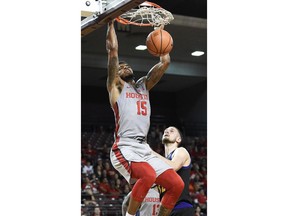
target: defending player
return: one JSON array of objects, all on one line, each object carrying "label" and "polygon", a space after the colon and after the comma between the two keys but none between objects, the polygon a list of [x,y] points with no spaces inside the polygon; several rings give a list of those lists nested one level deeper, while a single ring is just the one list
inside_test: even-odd
[{"label": "defending player", "polygon": [[[182,137],[181,132],[175,127],[171,126],[164,130],[162,138],[162,144],[164,144],[165,152],[165,158],[154,151],[153,153],[168,164],[172,166],[173,168],[178,174],[182,179],[185,185],[182,193],[172,211],[170,216],[194,216],[195,210],[193,206],[193,202],[189,194],[189,190],[190,172],[192,166],[190,154],[188,152],[184,147],[179,147],[180,143],[181,145]],[[165,189],[161,192],[161,196],[166,193]]]}]

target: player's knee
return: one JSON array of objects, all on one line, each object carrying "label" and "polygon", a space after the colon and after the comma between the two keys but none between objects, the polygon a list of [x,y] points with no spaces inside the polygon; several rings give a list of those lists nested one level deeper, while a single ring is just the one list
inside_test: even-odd
[{"label": "player's knee", "polygon": [[152,185],[156,180],[156,172],[151,172],[147,173],[147,174],[142,177],[144,178],[142,178],[146,185],[148,185],[152,186]]}]

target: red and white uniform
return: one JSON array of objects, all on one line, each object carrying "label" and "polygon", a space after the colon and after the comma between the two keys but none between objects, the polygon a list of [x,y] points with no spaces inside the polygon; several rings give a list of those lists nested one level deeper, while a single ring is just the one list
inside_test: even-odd
[{"label": "red and white uniform", "polygon": [[135,88],[131,85],[125,82],[121,93],[114,107],[112,108],[114,112],[116,126],[115,129],[115,141],[111,149],[110,156],[111,162],[115,169],[121,173],[129,183],[133,184],[134,180],[130,181],[130,161],[141,162],[148,162],[153,167],[156,172],[156,176],[158,176],[166,170],[171,168],[171,167],[151,153],[151,149],[146,140],[150,125],[150,120],[151,110],[149,98],[149,92],[146,88],[145,83],[137,81]]},{"label": "red and white uniform", "polygon": [[138,88],[134,89],[134,87],[125,82],[124,86],[115,106],[113,109],[115,117],[116,126],[115,133],[116,137],[132,137],[139,136],[146,137],[150,126],[150,120],[151,110],[149,98],[149,93],[146,89],[145,83],[139,84]]},{"label": "red and white uniform", "polygon": [[[160,205],[160,196],[159,192],[154,189],[155,188],[150,188],[139,209],[136,214],[136,216],[157,216],[159,211]],[[126,215],[126,211],[128,204],[129,199],[131,195],[131,193],[130,191],[126,197],[125,195],[122,205],[122,216],[124,216]]]}]

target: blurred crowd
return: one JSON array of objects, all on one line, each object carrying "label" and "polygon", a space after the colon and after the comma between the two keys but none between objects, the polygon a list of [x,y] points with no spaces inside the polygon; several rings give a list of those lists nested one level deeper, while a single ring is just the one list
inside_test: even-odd
[{"label": "blurred crowd", "polygon": [[[98,127],[93,127],[93,130],[82,131],[81,144],[81,216],[102,216],[106,215],[121,216],[121,207],[124,196],[130,192],[131,187],[126,181],[114,168],[110,162],[110,148],[113,142],[113,128],[100,126]],[[195,206],[195,216],[207,216],[207,137],[189,136],[185,135],[182,146],[186,148],[190,154],[192,159],[192,164],[189,189],[190,195],[193,198]],[[152,149],[163,155],[164,153],[164,146],[161,144],[162,134],[166,125],[159,125],[151,127],[147,139]]]}]

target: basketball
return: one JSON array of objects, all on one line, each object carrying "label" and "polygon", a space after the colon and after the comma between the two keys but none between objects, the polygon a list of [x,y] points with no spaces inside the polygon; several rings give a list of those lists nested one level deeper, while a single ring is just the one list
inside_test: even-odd
[{"label": "basketball", "polygon": [[166,54],[170,53],[173,47],[173,40],[171,35],[166,31],[162,29],[156,29],[149,34],[146,39],[146,44],[148,52],[153,55],[158,57]]}]

